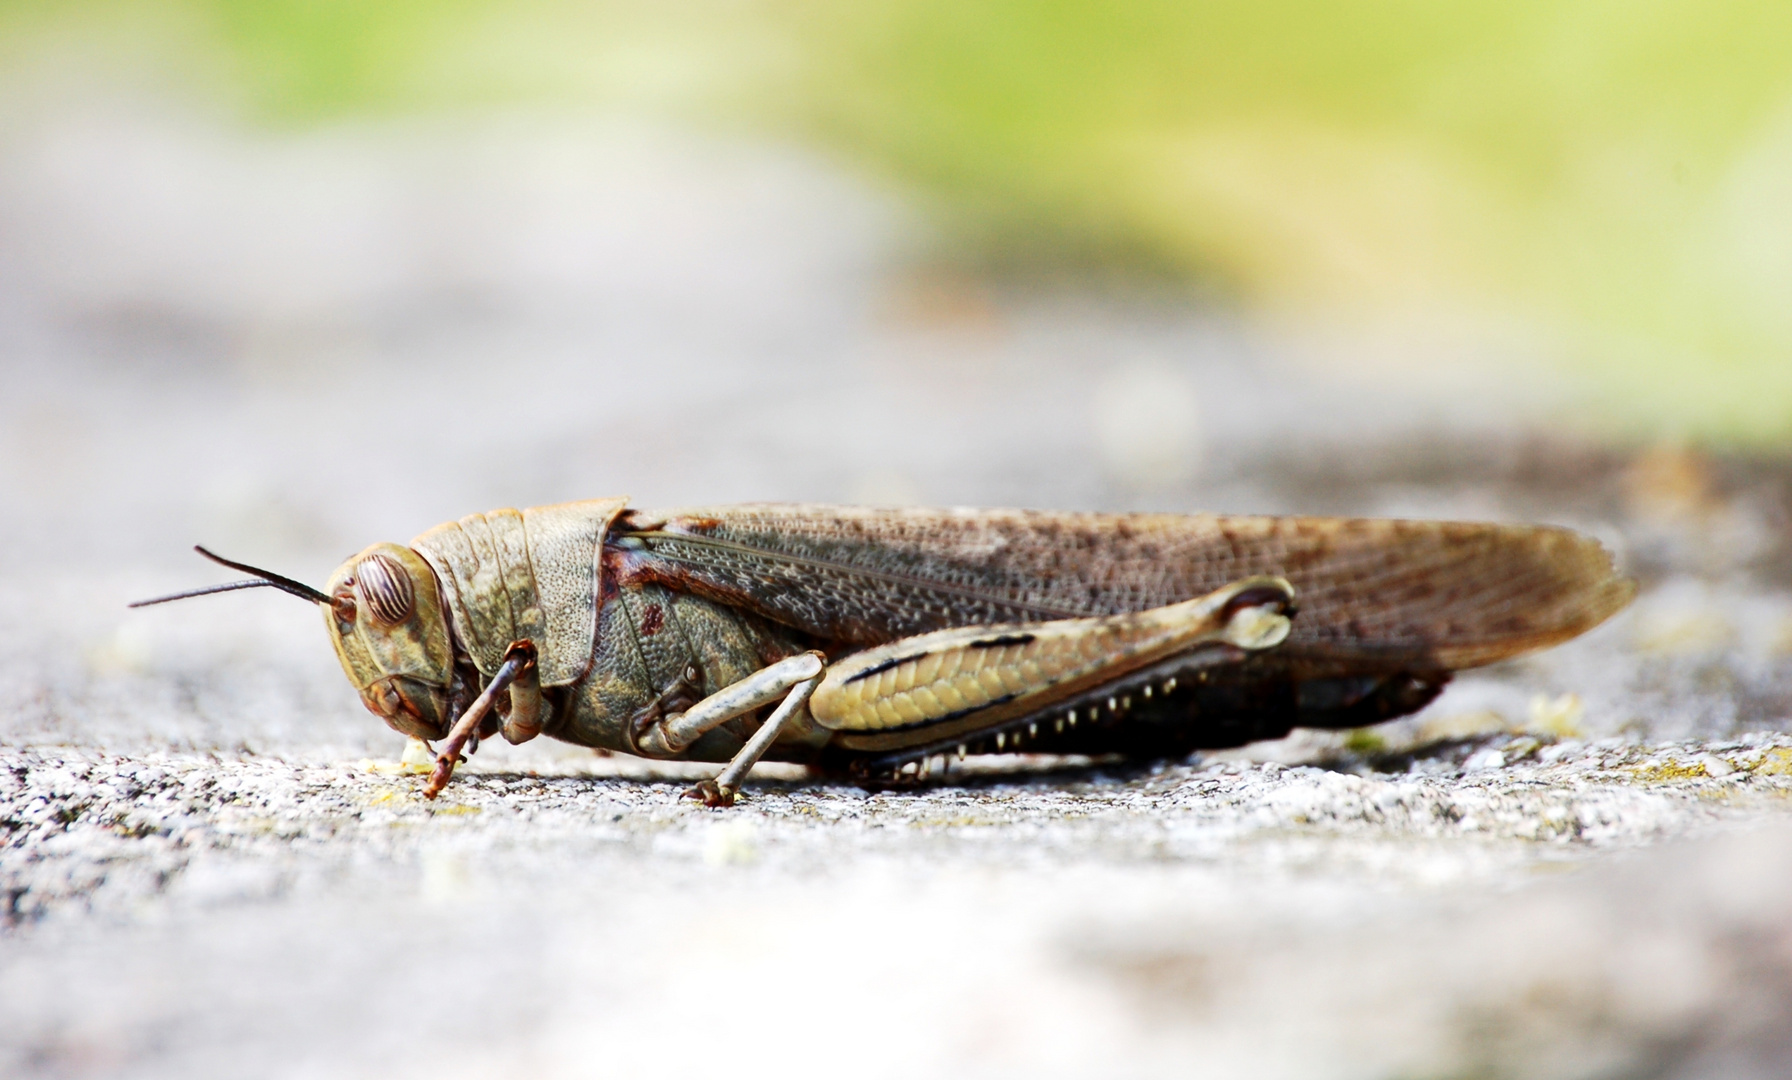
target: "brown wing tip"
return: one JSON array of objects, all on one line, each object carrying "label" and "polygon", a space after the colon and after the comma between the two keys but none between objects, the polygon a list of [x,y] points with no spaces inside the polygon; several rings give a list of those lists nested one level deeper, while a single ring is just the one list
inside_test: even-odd
[{"label": "brown wing tip", "polygon": [[1639,585],[1634,579],[1615,574],[1596,584],[1584,595],[1578,609],[1555,629],[1548,644],[1565,641],[1595,628],[1619,612],[1630,603],[1636,594]]},{"label": "brown wing tip", "polygon": [[1628,605],[1638,592],[1638,581],[1617,571],[1612,553],[1592,537],[1566,529],[1530,529],[1525,560],[1546,578],[1526,600],[1533,607],[1519,620],[1523,625],[1437,650],[1438,659],[1449,668],[1475,667],[1508,659],[1564,643],[1601,625]]}]

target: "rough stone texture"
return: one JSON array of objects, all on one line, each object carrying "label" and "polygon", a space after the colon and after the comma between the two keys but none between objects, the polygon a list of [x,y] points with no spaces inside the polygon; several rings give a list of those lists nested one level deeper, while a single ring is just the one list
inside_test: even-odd
[{"label": "rough stone texture", "polygon": [[[511,119],[248,138],[167,112],[7,115],[0,138],[0,506],[0,1036],[0,1075],[141,1077],[812,1075],[1399,1077],[1779,1076],[1792,1071],[1792,529],[1792,469],[1665,448],[1634,458],[1546,435],[1558,390],[1525,378],[1442,384],[1399,369],[1353,373],[1211,312],[1075,295],[1005,297],[900,267],[901,213],[821,162],[628,125]],[[676,797],[696,773],[547,746],[487,747],[437,804],[422,803],[395,738],[357,706],[311,612],[276,594],[246,593],[131,613],[124,600],[222,578],[184,551],[194,540],[318,583],[346,553],[477,510],[628,492],[644,506],[769,498],[1553,520],[1602,535],[1645,586],[1632,610],[1570,646],[1464,678],[1422,716],[1359,735],[1315,735],[1149,768],[1044,760],[982,761],[918,793],[876,795],[763,769],[733,812],[708,812]],[[1198,438],[1142,443],[1167,387],[1197,403]]]}]

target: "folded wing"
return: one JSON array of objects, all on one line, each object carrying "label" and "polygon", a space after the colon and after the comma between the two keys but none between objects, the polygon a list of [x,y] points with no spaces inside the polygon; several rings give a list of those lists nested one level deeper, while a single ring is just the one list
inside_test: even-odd
[{"label": "folded wing", "polygon": [[618,522],[610,541],[626,572],[744,607],[824,639],[866,646],[953,626],[1035,621],[1146,610],[1199,596],[1246,577],[1285,576],[1295,587],[1299,614],[1288,642],[1252,663],[1282,668],[1301,679],[1351,673],[1448,671],[1485,664],[1568,640],[1603,621],[1630,601],[1635,583],[1617,574],[1608,553],[1592,538],[1556,527],[1417,521],[1206,515],[1111,515],[997,510],[882,510],[812,505],[746,505],[653,513],[637,511]]}]

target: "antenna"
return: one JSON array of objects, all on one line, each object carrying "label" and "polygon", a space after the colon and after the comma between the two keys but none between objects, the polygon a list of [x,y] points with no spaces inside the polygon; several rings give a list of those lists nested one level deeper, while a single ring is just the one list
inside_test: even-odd
[{"label": "antenna", "polygon": [[221,565],[256,576],[254,580],[237,581],[129,603],[130,608],[144,607],[209,594],[261,587],[272,587],[315,603],[331,604],[331,597],[309,586],[273,572],[223,558],[197,544],[194,550],[204,557]]}]

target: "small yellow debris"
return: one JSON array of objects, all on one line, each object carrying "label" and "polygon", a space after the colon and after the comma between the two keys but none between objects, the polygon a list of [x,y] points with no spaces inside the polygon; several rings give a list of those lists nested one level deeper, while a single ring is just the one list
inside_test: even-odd
[{"label": "small yellow debris", "polygon": [[1560,739],[1581,737],[1584,733],[1583,724],[1585,713],[1584,704],[1577,694],[1570,692],[1551,698],[1545,695],[1534,695],[1529,706],[1529,716],[1525,728],[1528,732]]},{"label": "small yellow debris", "polygon": [[361,771],[390,775],[401,774],[427,775],[433,771],[435,758],[427,745],[420,740],[409,738],[399,760],[395,762],[363,758],[358,761],[357,766]]},{"label": "small yellow debris", "polygon": [[432,809],[432,815],[437,816],[448,816],[477,814],[482,812],[480,807],[461,804],[436,804]]},{"label": "small yellow debris", "polygon": [[435,763],[435,756],[423,741],[409,737],[399,763],[399,770],[409,774],[426,775],[433,771]]},{"label": "small yellow debris", "polygon": [[1514,739],[1503,747],[1502,752],[1507,763],[1511,763],[1527,758],[1537,753],[1543,745],[1539,738],[1532,736],[1522,736]]},{"label": "small yellow debris", "polygon": [[1779,747],[1768,750],[1752,768],[1752,773],[1764,775],[1792,775],[1792,748]]},{"label": "small yellow debris", "polygon": [[1427,745],[1438,742],[1468,739],[1508,732],[1513,727],[1503,714],[1492,711],[1451,714],[1423,720],[1415,733],[1414,740],[1415,745]]},{"label": "small yellow debris", "polygon": [[1633,776],[1646,782],[1659,782],[1702,778],[1709,775],[1705,763],[1701,761],[1690,761],[1671,760],[1645,763],[1626,770]]},{"label": "small yellow debris", "polygon": [[371,805],[379,805],[395,801],[398,797],[398,793],[395,789],[389,788],[381,788],[370,801]]}]

